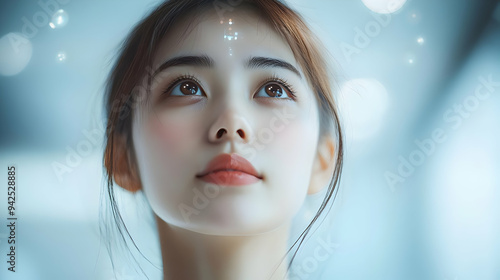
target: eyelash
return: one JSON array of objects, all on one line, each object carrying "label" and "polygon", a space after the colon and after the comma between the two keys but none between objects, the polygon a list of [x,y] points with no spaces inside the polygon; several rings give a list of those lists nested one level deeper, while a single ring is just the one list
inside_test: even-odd
[{"label": "eyelash", "polygon": [[272,76],[268,78],[262,83],[261,87],[262,87],[270,82],[277,82],[283,86],[284,86],[286,91],[290,92],[290,98],[295,101],[296,99],[296,92],[292,85],[286,80],[281,78],[274,74]]},{"label": "eyelash", "polygon": [[[291,100],[296,101],[296,92],[292,85],[286,80],[279,77],[275,74],[272,75],[272,76],[268,78],[263,82],[259,88],[259,89],[270,82],[277,82],[287,90],[290,94],[291,95],[289,99],[293,99]],[[168,94],[177,84],[179,82],[185,80],[191,80],[195,81],[199,86],[202,83],[193,75],[189,74],[185,74],[180,76],[179,76],[172,81],[166,88],[167,89],[163,91],[164,94]],[[278,99],[284,99],[286,100],[288,98],[275,98]]]},{"label": "eyelash", "polygon": [[184,74],[174,79],[166,88],[167,89],[162,92],[165,94],[166,94],[172,90],[174,86],[176,86],[178,82],[182,81],[183,80],[191,80],[195,81],[198,85],[202,83],[194,76],[190,74]]}]

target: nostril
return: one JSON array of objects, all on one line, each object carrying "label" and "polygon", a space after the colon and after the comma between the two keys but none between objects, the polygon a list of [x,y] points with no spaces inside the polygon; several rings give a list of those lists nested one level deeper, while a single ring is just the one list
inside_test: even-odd
[{"label": "nostril", "polygon": [[243,130],[240,129],[236,132],[240,135],[240,137],[244,139],[245,138],[245,134]]},{"label": "nostril", "polygon": [[217,133],[217,138],[223,137],[221,136],[226,132],[225,129],[220,129]]}]

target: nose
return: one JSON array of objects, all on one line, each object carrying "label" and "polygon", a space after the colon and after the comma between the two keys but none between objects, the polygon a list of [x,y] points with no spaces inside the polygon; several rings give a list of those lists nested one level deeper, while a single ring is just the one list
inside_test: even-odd
[{"label": "nose", "polygon": [[241,142],[248,143],[252,136],[252,132],[251,127],[246,118],[239,114],[233,110],[226,110],[223,114],[219,115],[216,121],[212,125],[209,130],[209,141],[215,143],[227,141]]}]

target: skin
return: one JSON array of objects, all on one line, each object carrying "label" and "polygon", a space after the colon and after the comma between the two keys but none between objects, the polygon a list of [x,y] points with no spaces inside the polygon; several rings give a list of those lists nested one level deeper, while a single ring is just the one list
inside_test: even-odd
[{"label": "skin", "polygon": [[[122,187],[139,183],[149,202],[157,220],[164,268],[164,279],[271,279],[284,279],[287,260],[277,267],[286,252],[291,220],[301,207],[306,196],[320,191],[330,180],[334,166],[332,138],[319,138],[318,104],[290,47],[253,9],[239,7],[225,17],[232,19],[233,25],[224,24],[214,11],[208,11],[194,21],[189,16],[177,23],[163,39],[154,58],[155,70],[167,59],[183,55],[207,55],[216,63],[212,68],[188,65],[176,66],[163,70],[155,78],[149,103],[142,103],[134,114],[132,129],[137,170],[115,174],[115,181]],[[201,181],[194,176],[203,171],[210,160],[222,153],[238,153],[252,163],[263,179],[256,183],[237,187],[218,186]],[[249,69],[244,67],[246,60],[253,56],[269,57],[286,61],[298,69],[301,77],[287,69],[274,67]],[[266,95],[263,85],[280,84],[276,81],[264,82],[274,75],[285,80],[295,89],[296,101]],[[178,86],[168,93],[163,92],[174,79],[183,74],[190,74],[200,81],[196,96],[183,95]],[[238,39],[230,41],[222,38],[229,26],[238,33]],[[218,138],[217,133],[222,127],[228,132]],[[286,87],[281,85],[284,92],[282,98],[289,97]],[[125,149],[123,140],[117,143],[118,149]],[[289,116],[285,122],[276,111]],[[131,164],[121,160],[118,165]]]}]

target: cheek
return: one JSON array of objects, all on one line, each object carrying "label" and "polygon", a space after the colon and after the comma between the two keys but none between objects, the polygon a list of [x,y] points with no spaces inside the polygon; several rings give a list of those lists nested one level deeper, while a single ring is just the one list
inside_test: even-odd
[{"label": "cheek", "polygon": [[185,191],[186,187],[191,186],[197,169],[193,163],[194,159],[196,142],[186,140],[200,138],[200,135],[194,126],[196,122],[180,122],[176,120],[169,121],[152,115],[149,119],[140,125],[136,133],[137,140],[134,144],[137,148],[137,154],[143,187],[146,195],[154,212],[165,220],[172,222],[177,220],[178,209],[178,205],[185,200]]},{"label": "cheek", "polygon": [[282,152],[284,157],[294,162],[301,161],[305,160],[304,156],[310,155],[315,147],[315,142],[316,138],[313,131],[310,127],[305,124],[301,123],[294,123],[289,125],[281,133],[277,134],[277,140],[275,144]]},{"label": "cheek", "polygon": [[[152,178],[168,178],[168,182],[177,183],[183,178],[181,175],[193,171],[193,155],[197,145],[200,144],[195,140],[201,137],[199,129],[196,125],[197,123],[193,120],[180,121],[172,118],[170,120],[164,116],[162,119],[161,116],[151,115],[148,119],[143,122],[138,124],[136,133],[137,141],[134,143],[137,147],[137,156],[141,158],[142,165],[144,170],[144,180],[148,180]],[[162,181],[160,179],[156,179],[157,183]]]},{"label": "cheek", "polygon": [[268,179],[271,201],[277,202],[277,208],[282,209],[287,209],[287,212],[291,214],[295,213],[299,210],[306,195],[310,180],[311,172],[316,150],[319,131],[319,124],[316,123],[314,118],[303,117],[291,120],[289,124],[283,124],[283,128],[275,133],[272,141],[265,145],[265,147],[259,154],[265,158],[265,163]]},{"label": "cheek", "polygon": [[297,187],[304,188],[309,179],[311,169],[315,151],[317,138],[315,136],[315,132],[308,126],[303,123],[294,123],[288,125],[284,130],[276,135],[276,140],[269,148],[269,153],[274,155],[275,158],[279,159],[280,164],[278,165],[284,167],[277,173],[287,177],[282,179],[292,182],[296,182]]},{"label": "cheek", "polygon": [[185,142],[186,137],[189,137],[189,129],[185,126],[187,125],[176,122],[171,122],[167,120],[161,120],[156,117],[152,117],[149,124],[148,129],[152,136],[152,140],[161,148],[167,150],[171,149],[174,151]]},{"label": "cheek", "polygon": [[182,119],[174,118],[170,118],[166,116],[160,117],[152,117],[149,121],[146,132],[149,136],[152,147],[154,147],[156,153],[176,161],[180,164],[189,158],[198,147],[199,149],[200,141],[203,138],[203,130],[198,117],[194,117]]},{"label": "cheek", "polygon": [[[290,119],[288,123],[286,123],[280,120],[275,122],[275,126],[271,121],[270,129],[275,131],[273,139],[265,147],[266,153],[274,154],[287,169],[291,172],[299,172],[300,174],[304,174],[309,171],[312,163],[312,159],[316,148],[319,131],[319,123],[314,117],[314,115],[304,114],[297,114],[295,118]],[[260,138],[264,141],[264,136]]]},{"label": "cheek", "polygon": [[163,173],[176,177],[184,172],[191,172],[194,152],[199,144],[197,140],[201,137],[200,133],[200,129],[195,121],[191,120],[180,121],[173,119],[152,117],[149,121],[144,132],[146,137],[148,137],[148,147],[151,158],[155,158],[156,164],[163,168]]}]

